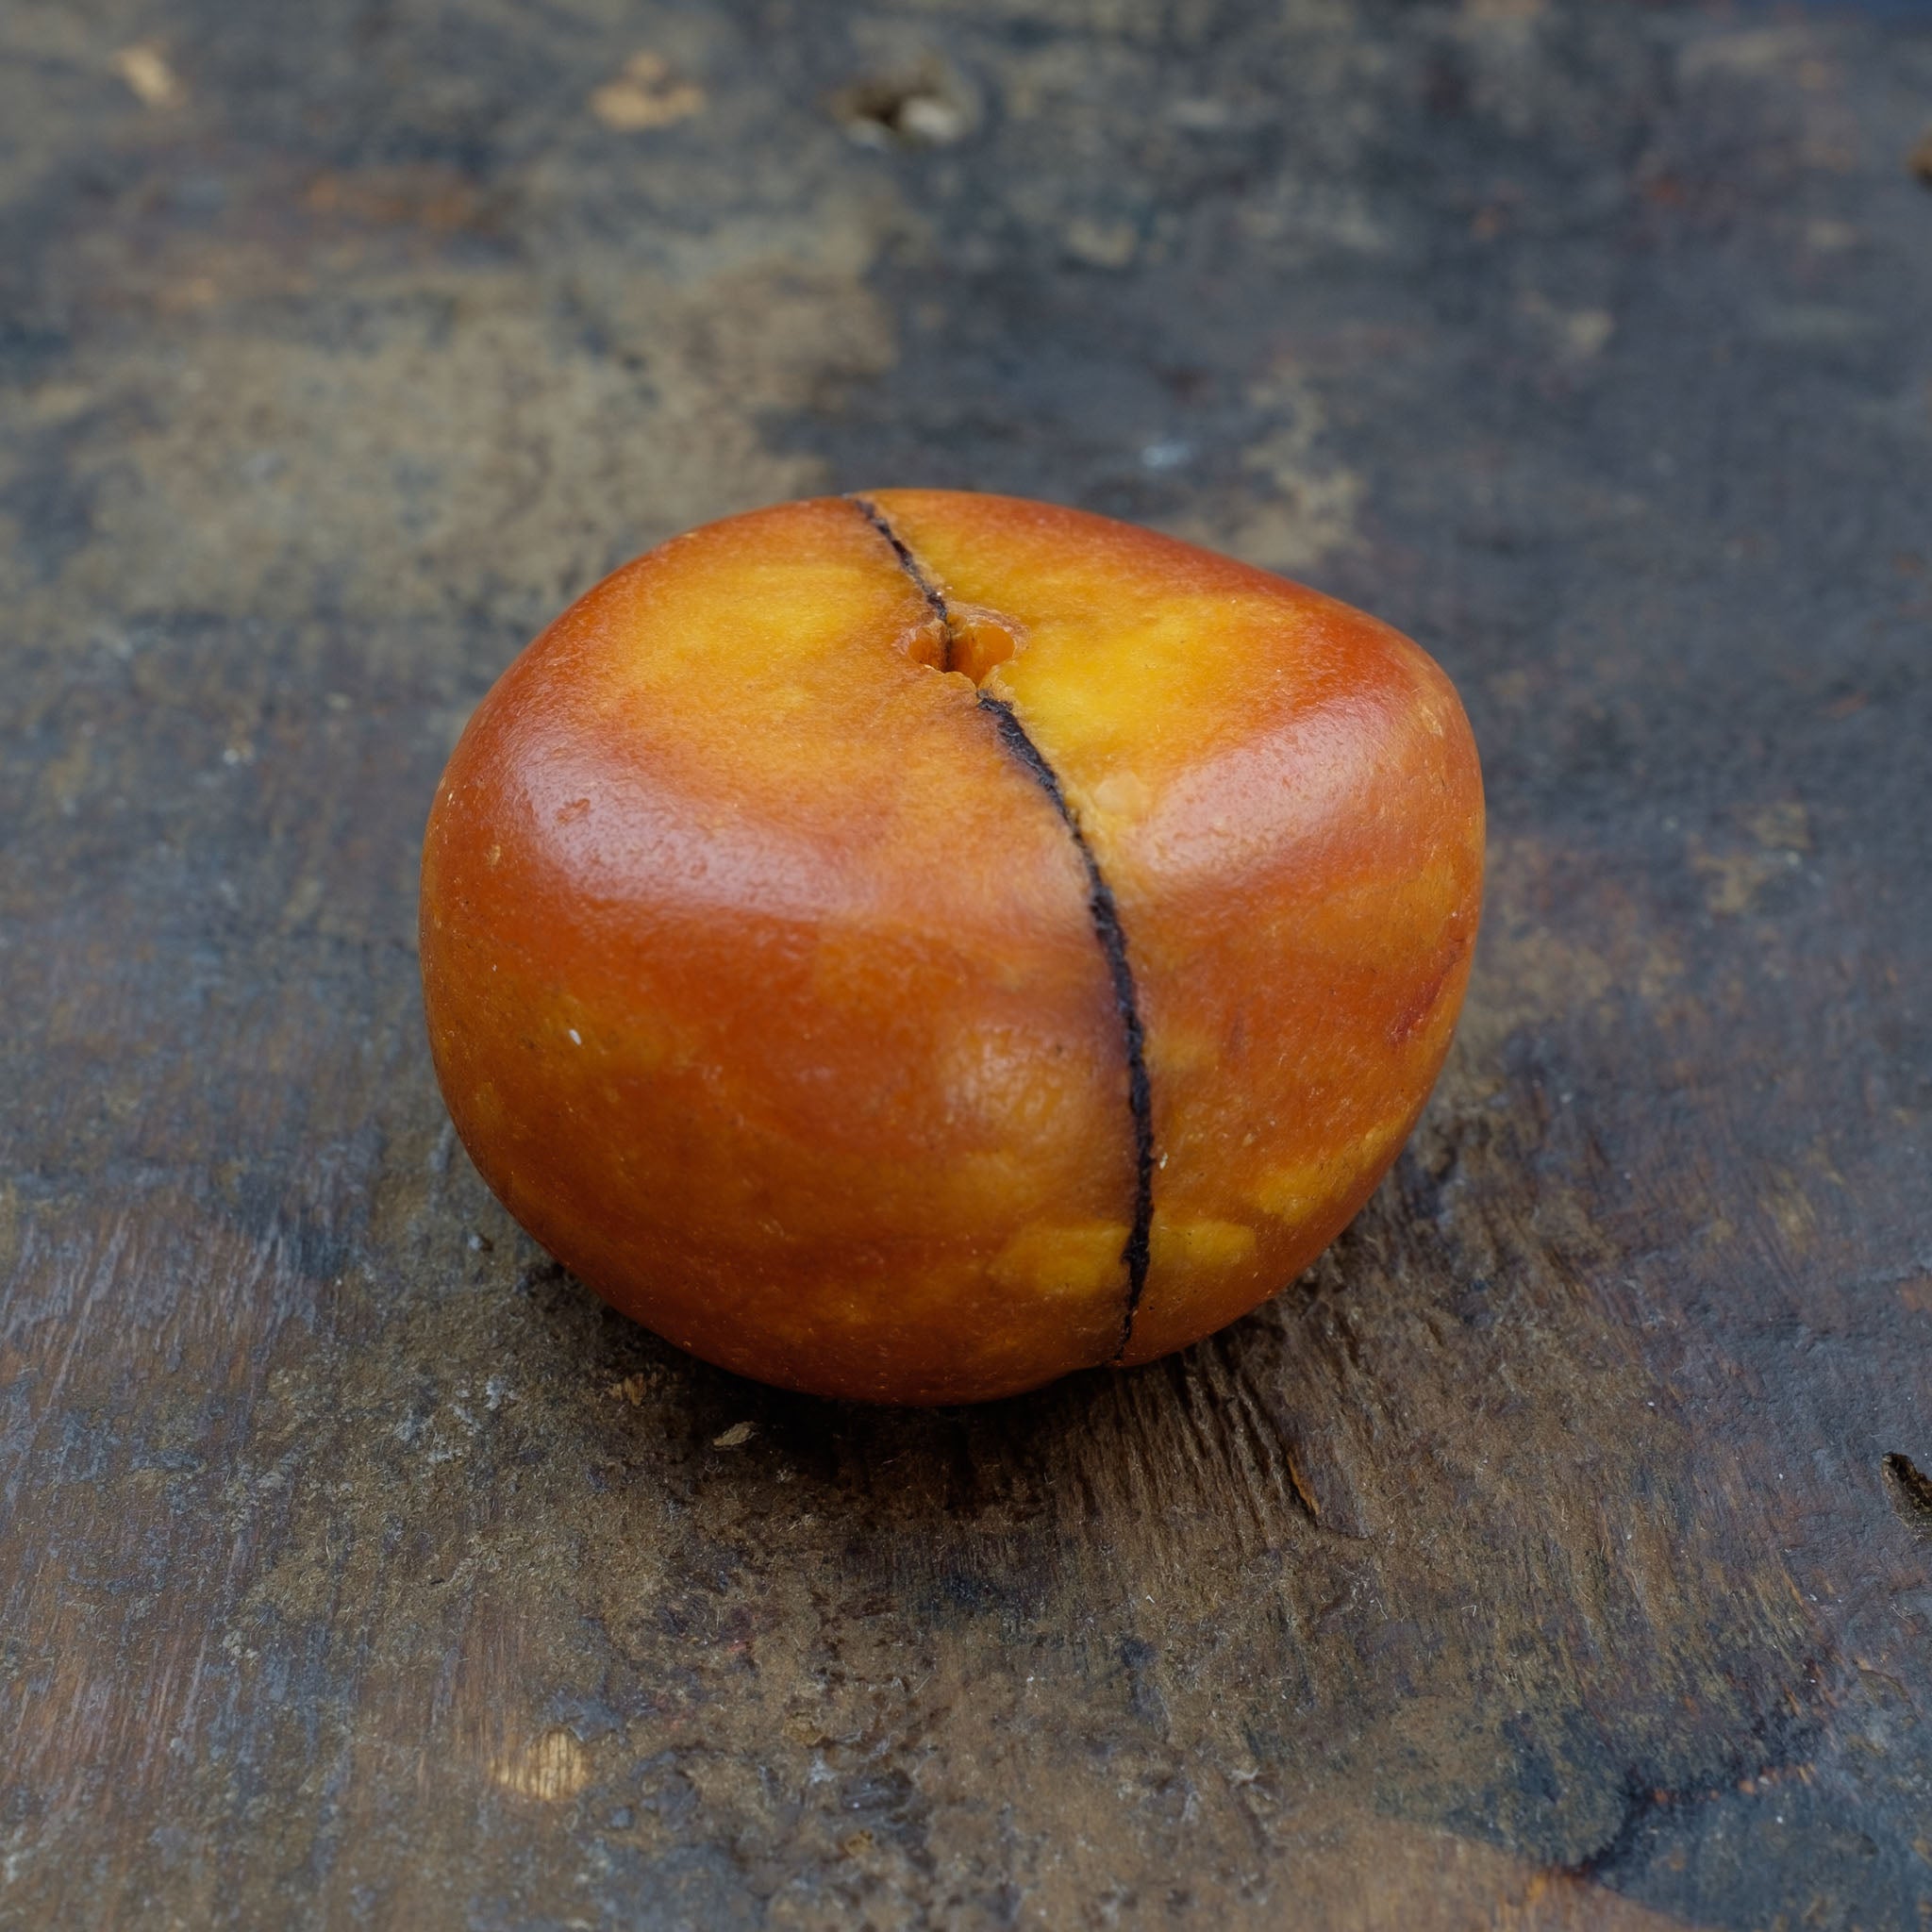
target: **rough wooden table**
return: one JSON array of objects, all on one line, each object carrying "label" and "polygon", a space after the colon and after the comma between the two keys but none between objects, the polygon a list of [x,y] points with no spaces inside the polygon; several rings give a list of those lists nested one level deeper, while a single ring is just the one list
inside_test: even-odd
[{"label": "rough wooden table", "polygon": [[[1932,192],[1908,159],[1932,113],[1932,25],[1924,8],[1714,8],[1562,0],[1341,6],[1330,0],[930,0],[912,6],[8,0],[0,38],[0,1913],[7,1926],[1856,1926],[1932,1920]],[[419,825],[465,711],[540,622],[608,566],[684,525],[763,500],[894,480],[1055,496],[1191,535],[1366,602],[1424,640],[1466,691],[1492,792],[1492,877],[1479,976],[1426,1125],[1355,1229],[1269,1309],[1177,1360],[973,1412],[868,1413],[771,1393],[691,1362],[603,1309],[506,1222],[452,1142],[423,1043],[412,936]]]}]

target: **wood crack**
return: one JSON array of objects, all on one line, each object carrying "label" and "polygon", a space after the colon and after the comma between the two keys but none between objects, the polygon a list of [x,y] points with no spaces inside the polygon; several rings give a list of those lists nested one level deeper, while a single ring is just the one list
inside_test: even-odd
[{"label": "wood crack", "polygon": [[1897,1505],[1909,1523],[1923,1533],[1932,1532],[1932,1480],[1903,1453],[1890,1453],[1882,1457],[1882,1467],[1890,1483]]},{"label": "wood crack", "polygon": [[[1106,962],[1122,1034],[1126,1063],[1135,1169],[1135,1198],[1130,1229],[1122,1256],[1128,1278],[1119,1341],[1111,1359],[1118,1364],[1129,1345],[1135,1318],[1145,1291],[1150,1265],[1155,1150],[1150,1081],[1145,1056],[1145,1035],[1125,936],[1117,902],[1058,776],[1010,705],[982,689],[977,703],[993,720],[1004,746],[1046,794],[1071,837],[1087,878],[1090,920]],[[856,495],[847,498],[890,546],[903,570],[920,591],[945,635],[941,669],[951,669],[954,622],[941,588],[874,501]]]},{"label": "wood crack", "polygon": [[1755,1765],[1734,1754],[1722,1777],[1707,1784],[1673,1788],[1646,1779],[1636,1766],[1626,1769],[1621,1785],[1619,1817],[1599,1842],[1573,1860],[1554,1867],[1561,1875],[1586,1883],[1612,1886],[1617,1875],[1643,1863],[1644,1839],[1669,1819],[1726,1799],[1739,1791],[1757,1792],[1781,1782],[1792,1774],[1804,1775],[1809,1759],[1803,1753],[1811,1728],[1787,1716],[1775,1727],[1789,1736],[1774,1740],[1763,1723],[1753,1726],[1757,1740],[1765,1749],[1764,1760]]}]

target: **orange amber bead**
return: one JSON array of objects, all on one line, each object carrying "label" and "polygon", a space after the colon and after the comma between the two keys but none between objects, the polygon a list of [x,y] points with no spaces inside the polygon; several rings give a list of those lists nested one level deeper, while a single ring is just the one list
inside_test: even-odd
[{"label": "orange amber bead", "polygon": [[1310,590],[1141,528],[995,495],[910,491],[790,504],[691,531],[618,571],[566,611],[511,665],[465,730],[438,791],[424,853],[422,960],[434,1060],[457,1127],[488,1183],[536,1239],[618,1307],[705,1358],[767,1381],[833,1395],[923,1404],[992,1398],[1092,1365],[1143,1362],[1222,1327],[1293,1279],[1357,1213],[1409,1133],[1443,1060],[1468,974],[1482,891],[1483,807],[1476,750],[1451,683],[1424,652],[1382,623]]}]

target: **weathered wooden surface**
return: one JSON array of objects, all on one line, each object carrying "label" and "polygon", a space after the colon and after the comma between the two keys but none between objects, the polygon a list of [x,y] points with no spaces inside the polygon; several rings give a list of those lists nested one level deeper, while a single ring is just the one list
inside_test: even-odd
[{"label": "weathered wooden surface", "polygon": [[[63,1924],[1924,1926],[1932,1890],[1932,196],[1906,162],[1932,110],[1932,30],[1924,8],[1718,9],[1538,0],[1345,7],[1324,0],[952,0],[871,11],[824,6],[11,0],[0,21],[0,1923]],[[687,524],[777,496],[903,479],[1045,494],[1161,525],[1313,578],[1412,629],[1458,677],[1487,754],[1494,870],[1480,972],[1453,1065],[1419,1139],[1352,1234],[1271,1309],[1177,1361],[971,1413],[863,1413],[771,1394],[690,1362],[604,1311],[505,1222],[451,1142],[422,1042],[412,941],[418,827],[459,720],[530,630],[604,567]],[[868,110],[931,142],[838,125]]]}]

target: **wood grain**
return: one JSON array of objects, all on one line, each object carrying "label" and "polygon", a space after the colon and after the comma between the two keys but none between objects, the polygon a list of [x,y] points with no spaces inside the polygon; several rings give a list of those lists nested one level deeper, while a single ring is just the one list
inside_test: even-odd
[{"label": "wood grain", "polygon": [[[1932,865],[1924,747],[1932,739],[1932,199],[1906,165],[1932,88],[1932,40],[1910,8],[1163,4],[753,8],[21,4],[0,43],[0,1924],[1922,1927],[1932,1923]],[[1260,1314],[1180,1358],[972,1412],[878,1414],[775,1395],[690,1362],[604,1310],[507,1223],[457,1150],[428,1072],[412,955],[418,837],[434,778],[467,709],[533,628],[603,569],[680,527],[761,500],[907,481],[1045,496],[1149,522],[1307,577],[1411,630],[1458,679],[1485,752],[1494,839],[1483,955],[1450,1073],[1397,1171],[1332,1254]],[[944,108],[850,130],[838,105],[911,90]],[[620,82],[678,109],[614,120],[592,103]]]}]

